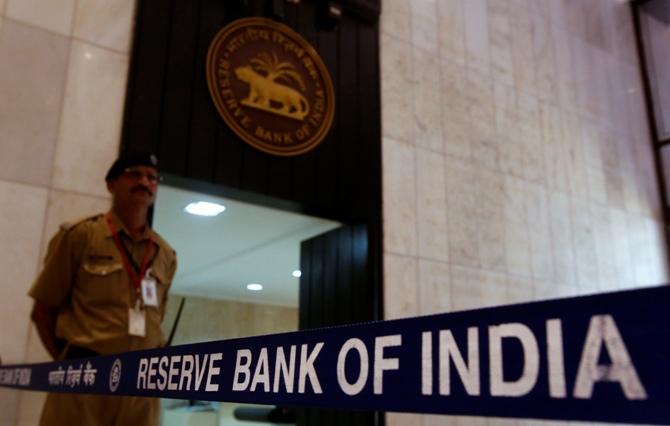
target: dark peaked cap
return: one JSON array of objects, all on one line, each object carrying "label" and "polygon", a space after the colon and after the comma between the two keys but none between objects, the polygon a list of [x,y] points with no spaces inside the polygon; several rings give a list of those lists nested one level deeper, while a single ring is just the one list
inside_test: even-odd
[{"label": "dark peaked cap", "polygon": [[137,153],[133,154],[126,154],[121,156],[114,162],[105,176],[105,180],[107,181],[118,178],[127,168],[137,166],[143,166],[152,167],[158,169],[158,160],[154,154],[146,153]]}]

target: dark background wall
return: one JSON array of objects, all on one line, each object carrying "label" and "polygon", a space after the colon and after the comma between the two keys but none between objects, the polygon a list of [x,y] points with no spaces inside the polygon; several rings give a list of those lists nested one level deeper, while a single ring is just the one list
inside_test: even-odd
[{"label": "dark background wall", "polygon": [[[343,318],[321,318],[314,326],[381,319],[381,160],[378,24],[378,1],[350,0],[343,2],[344,13],[339,20],[329,19],[324,1],[303,1],[297,5],[277,0],[139,0],[138,5],[124,121],[122,147],[124,151],[142,150],[158,153],[161,171],[171,176],[170,183],[240,199],[295,209],[310,214],[337,220],[357,228],[357,243],[356,257],[364,256],[364,285],[357,284],[363,308],[353,309]],[[209,94],[205,69],[208,48],[216,33],[231,21],[248,16],[262,16],[280,20],[298,32],[315,47],[330,72],[336,95],[336,111],[330,133],[320,145],[308,153],[293,157],[272,156],[250,146],[237,137],[220,116]],[[306,276],[303,285],[319,285]],[[328,262],[331,250],[325,250],[329,257],[319,261]],[[311,322],[301,322],[303,327],[309,327]]]},{"label": "dark background wall", "polygon": [[[352,225],[365,225],[367,253],[366,278],[368,285],[380,289],[381,201],[381,164],[378,17],[379,0],[349,0],[342,3],[344,13],[339,21],[328,18],[325,1],[303,1],[297,5],[279,0],[139,0],[138,5],[124,121],[122,151],[143,150],[157,153],[162,171],[172,177],[171,183],[251,201],[260,200],[280,208],[290,203],[291,208],[310,214],[333,219]],[[250,146],[237,137],[219,115],[208,91],[205,66],[209,45],[218,31],[233,20],[248,16],[262,16],[280,20],[298,32],[315,47],[330,72],[336,95],[336,111],[331,131],[322,143],[312,151],[296,157],[281,157],[269,155]],[[380,291],[371,292],[368,309],[352,312],[351,322],[379,319]]]},{"label": "dark background wall", "polygon": [[[275,0],[139,0],[131,65],[122,146],[123,150],[140,149],[158,153],[162,172],[294,202],[305,212],[346,222],[365,222],[379,215],[381,178],[378,30],[375,20],[363,20],[346,11],[336,27],[325,18],[324,1],[315,2],[303,1],[297,5]],[[275,17],[281,13],[283,22],[298,32],[316,48],[330,72],[336,92],[336,111],[330,134],[315,150],[297,157],[283,158],[268,155],[244,143],[229,129],[217,112],[208,92],[205,70],[207,50],[216,33],[229,22],[245,16]],[[349,1],[344,4],[366,6],[366,2]],[[376,0],[367,4],[373,11]]]}]

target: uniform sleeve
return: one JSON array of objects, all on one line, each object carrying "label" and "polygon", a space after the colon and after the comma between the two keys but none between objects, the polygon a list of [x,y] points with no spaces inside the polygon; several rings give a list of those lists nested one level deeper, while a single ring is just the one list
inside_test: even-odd
[{"label": "uniform sleeve", "polygon": [[176,252],[173,251],[173,255],[171,264],[169,277],[170,285],[171,286],[175,276],[177,268],[177,259]]},{"label": "uniform sleeve", "polygon": [[65,301],[73,284],[86,244],[85,234],[78,228],[66,230],[62,229],[52,238],[48,246],[43,268],[29,291],[29,295],[36,300],[54,308],[60,307]]}]

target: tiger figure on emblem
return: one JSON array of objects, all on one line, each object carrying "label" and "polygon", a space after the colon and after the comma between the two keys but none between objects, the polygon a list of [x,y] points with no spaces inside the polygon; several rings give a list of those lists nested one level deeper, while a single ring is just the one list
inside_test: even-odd
[{"label": "tiger figure on emblem", "polygon": [[[278,82],[276,80],[290,78],[304,88],[304,84],[299,73],[287,68],[294,68],[289,62],[279,62],[276,56],[272,57],[266,53],[251,61],[257,68],[265,71],[267,75],[263,75],[249,65],[235,68],[235,74],[239,80],[249,84],[250,88],[248,96],[240,102],[244,105],[264,110],[302,121],[309,114],[310,108],[308,100],[298,90]],[[280,104],[282,107],[274,107],[273,103]]]}]

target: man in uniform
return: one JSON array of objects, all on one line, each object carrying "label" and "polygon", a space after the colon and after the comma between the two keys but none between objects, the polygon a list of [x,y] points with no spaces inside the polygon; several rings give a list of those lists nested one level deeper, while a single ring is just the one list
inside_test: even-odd
[{"label": "man in uniform", "polygon": [[[168,290],[176,269],[176,255],[172,248],[148,226],[147,213],[155,199],[159,178],[156,158],[152,155],[126,155],[116,160],[106,175],[106,185],[113,198],[111,211],[73,223],[64,224],[50,242],[43,269],[29,292],[35,301],[31,317],[45,347],[54,359],[70,359],[158,347],[164,345],[160,324],[164,313]],[[101,425],[159,425],[159,400],[154,398],[126,397],[53,393],[48,395],[41,417],[40,425],[96,426]]]}]

